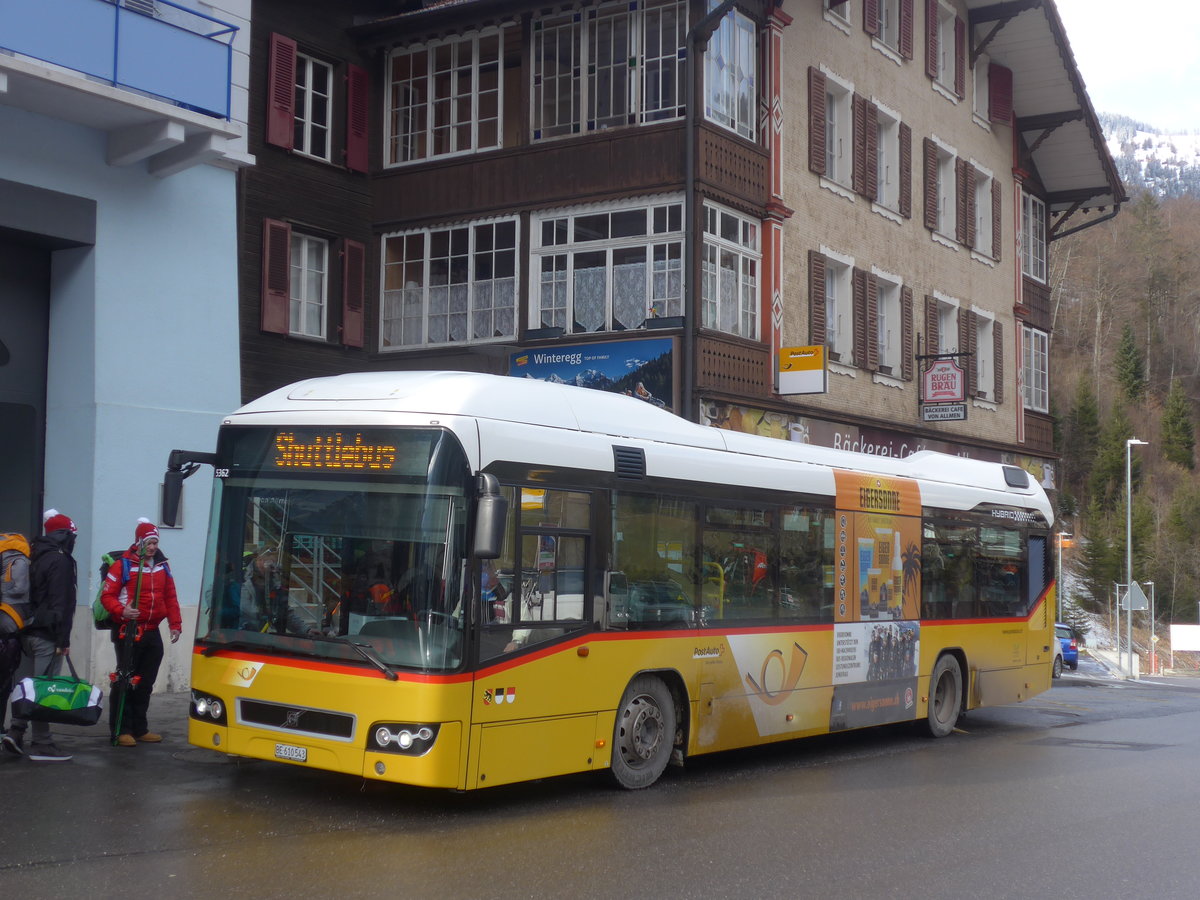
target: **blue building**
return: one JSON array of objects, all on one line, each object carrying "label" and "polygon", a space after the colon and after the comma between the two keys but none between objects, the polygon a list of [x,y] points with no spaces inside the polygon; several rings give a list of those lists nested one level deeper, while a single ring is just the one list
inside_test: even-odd
[{"label": "blue building", "polygon": [[[250,0],[37,0],[0,0],[0,421],[4,422],[0,451],[0,529],[40,533],[42,509],[53,506],[69,514],[79,526],[80,600],[86,604],[99,586],[95,562],[102,551],[130,543],[137,516],[158,517],[160,476],[171,448],[211,446],[220,416],[240,404],[235,224],[237,169],[252,162],[245,148]],[[171,556],[187,623],[197,599],[209,499],[206,490],[192,490],[186,497],[181,531],[163,533],[164,551]],[[81,607],[72,644],[78,661],[92,643],[90,672],[94,678],[113,664],[106,641],[93,641],[88,613]],[[180,645],[169,659],[159,686],[184,686],[187,656]]]}]

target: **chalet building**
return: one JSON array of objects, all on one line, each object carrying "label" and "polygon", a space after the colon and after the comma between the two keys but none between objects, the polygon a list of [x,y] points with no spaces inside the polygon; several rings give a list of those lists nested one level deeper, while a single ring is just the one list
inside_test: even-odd
[{"label": "chalet building", "polygon": [[[40,534],[46,506],[66,512],[78,527],[79,598],[88,604],[98,588],[100,553],[131,544],[137,517],[159,515],[159,486],[167,455],[175,446],[210,448],[222,416],[240,402],[236,237],[238,169],[252,162],[247,149],[250,0],[39,0],[0,3],[0,424],[0,530]],[[181,603],[196,606],[210,491],[190,491],[183,516],[196,539],[166,532],[162,541],[177,574]],[[74,657],[82,673],[98,681],[114,664],[108,636],[93,630],[87,606],[75,616]],[[158,684],[183,687],[190,649],[177,644]]]},{"label": "chalet building", "polygon": [[260,0],[254,4],[249,141],[258,165],[241,173],[240,265],[243,398],[303,377],[355,370],[445,368],[553,378],[633,393],[696,422],[893,456],[924,448],[1023,464],[1052,488],[1049,263],[1053,240],[1114,216],[1125,197],[1051,0],[769,0],[528,3],[511,0],[337,3]]}]

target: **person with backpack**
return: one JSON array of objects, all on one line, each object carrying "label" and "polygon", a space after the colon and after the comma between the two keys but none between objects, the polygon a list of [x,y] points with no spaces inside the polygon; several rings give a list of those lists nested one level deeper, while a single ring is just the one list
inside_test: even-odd
[{"label": "person with backpack", "polygon": [[149,730],[147,718],[150,699],[164,653],[160,627],[164,618],[168,621],[171,643],[177,642],[181,634],[182,626],[175,585],[167,559],[159,547],[159,531],[148,519],[140,518],[135,529],[135,541],[110,568],[103,584],[101,602],[116,624],[111,633],[117,657],[117,677],[109,699],[110,723],[115,745],[134,748],[139,742],[162,742],[162,736]]},{"label": "person with backpack", "polygon": [[[24,656],[17,677],[58,675],[63,657],[69,655],[71,630],[77,602],[77,567],[72,555],[76,541],[77,529],[71,518],[51,508],[43,514],[45,534],[32,541],[29,573],[32,622],[22,630],[20,640]],[[51,739],[49,722],[33,721],[28,758],[37,761],[68,761],[72,756],[58,749]],[[4,750],[17,755],[24,753],[24,736],[28,721],[14,716],[3,741]]]},{"label": "person with backpack", "polygon": [[21,662],[20,632],[32,618],[29,594],[29,543],[23,535],[15,533],[0,534],[0,742],[7,751],[16,753],[18,747],[5,731],[6,712],[15,674]]}]

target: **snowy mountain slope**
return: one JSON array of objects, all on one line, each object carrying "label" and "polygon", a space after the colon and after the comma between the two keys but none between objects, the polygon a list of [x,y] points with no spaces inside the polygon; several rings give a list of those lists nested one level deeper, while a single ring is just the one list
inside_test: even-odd
[{"label": "snowy mountain slope", "polygon": [[1165,134],[1144,123],[1125,116],[1101,113],[1098,117],[1105,134],[1108,147],[1127,190],[1132,194],[1145,188],[1163,198],[1187,195],[1200,197],[1200,134]]}]

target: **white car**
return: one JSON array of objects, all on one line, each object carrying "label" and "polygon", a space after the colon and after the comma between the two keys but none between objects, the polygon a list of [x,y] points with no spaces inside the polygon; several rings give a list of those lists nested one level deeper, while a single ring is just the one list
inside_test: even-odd
[{"label": "white car", "polygon": [[1052,664],[1052,678],[1056,679],[1061,677],[1063,669],[1063,655],[1061,643],[1056,637],[1053,641],[1054,656]]}]

